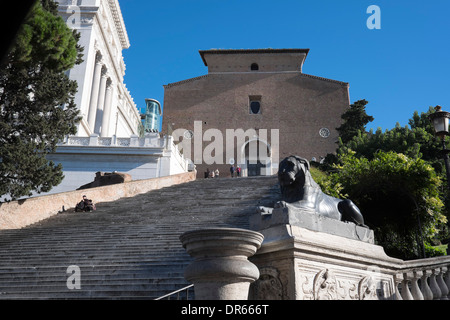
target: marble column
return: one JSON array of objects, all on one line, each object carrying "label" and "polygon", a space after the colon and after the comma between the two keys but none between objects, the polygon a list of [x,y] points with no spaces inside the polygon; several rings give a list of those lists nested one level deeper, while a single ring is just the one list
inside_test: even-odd
[{"label": "marble column", "polygon": [[101,136],[102,137],[107,137],[109,129],[111,113],[112,106],[112,102],[113,90],[112,81],[109,79],[107,83],[106,93],[102,119]]},{"label": "marble column", "polygon": [[89,128],[93,134],[95,126],[95,121],[97,110],[97,105],[98,101],[100,84],[100,80],[102,68],[102,57],[99,53],[96,57],[96,61],[94,69],[93,81],[92,84],[90,101],[88,115],[88,120]]},{"label": "marble column", "polygon": [[99,89],[98,100],[96,112],[95,124],[94,129],[94,133],[100,133],[100,129],[102,125],[101,120],[102,122],[103,116],[103,111],[105,100],[106,89],[107,79],[108,81],[107,68],[103,67],[101,75],[101,77]]}]

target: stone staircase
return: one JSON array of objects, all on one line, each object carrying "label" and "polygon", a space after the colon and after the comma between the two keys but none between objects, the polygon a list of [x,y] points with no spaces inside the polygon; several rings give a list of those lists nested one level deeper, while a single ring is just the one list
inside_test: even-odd
[{"label": "stone staircase", "polygon": [[[186,231],[203,228],[216,227],[249,228],[249,217],[258,205],[271,206],[280,196],[276,177],[251,177],[245,178],[233,178],[205,179],[152,191],[148,193],[107,203],[97,203],[97,210],[91,213],[75,213],[72,209],[36,224],[19,230],[0,230],[0,299],[154,299],[189,285],[183,276],[184,270],[192,259],[181,246],[179,236]],[[71,275],[70,266],[79,266],[81,289],[68,289],[67,282]],[[89,189],[84,192],[89,196]]]}]

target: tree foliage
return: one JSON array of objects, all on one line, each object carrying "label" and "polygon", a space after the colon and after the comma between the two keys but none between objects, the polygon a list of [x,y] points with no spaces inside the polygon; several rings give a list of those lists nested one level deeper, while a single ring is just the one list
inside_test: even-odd
[{"label": "tree foliage", "polygon": [[375,119],[371,116],[367,115],[365,108],[369,101],[363,100],[359,100],[349,106],[351,107],[340,117],[344,120],[342,125],[336,129],[338,132],[341,140],[344,144],[349,141],[359,132],[364,132],[366,125]]},{"label": "tree foliage", "polygon": [[70,80],[65,72],[82,61],[82,49],[77,43],[80,35],[69,29],[61,17],[57,16],[57,4],[51,0],[43,0],[35,4],[17,36],[16,42],[0,69],[0,195],[7,195],[7,199],[15,199],[36,192],[46,192],[63,180],[62,167],[46,160],[46,154],[56,151],[56,144],[67,135],[76,133],[76,124],[80,120],[74,98],[77,88],[76,82]]},{"label": "tree foliage", "polygon": [[[366,222],[375,232],[376,241],[382,245],[393,256],[406,259],[422,257],[423,247],[429,248],[429,244],[448,237],[448,228],[445,224],[449,217],[448,185],[441,182],[445,180],[445,167],[440,155],[441,144],[435,137],[433,128],[427,116],[434,111],[430,106],[429,111],[420,113],[415,111],[407,126],[401,127],[398,123],[392,130],[371,130],[367,132],[365,128],[351,131],[347,129],[345,138],[340,137],[336,153],[326,157],[326,164],[321,167],[329,173],[328,180],[322,178],[320,183],[325,192],[338,197],[351,199],[360,207]],[[366,104],[364,99],[364,103],[356,102],[361,106]],[[359,112],[363,115],[363,109],[359,107]],[[342,127],[348,127],[345,121]]]},{"label": "tree foliage", "polygon": [[447,220],[443,212],[444,205],[440,197],[441,180],[431,165],[419,158],[410,158],[400,153],[377,151],[370,160],[364,157],[357,157],[354,152],[349,149],[347,153],[340,156],[341,164],[336,166],[338,171],[330,175],[331,182],[338,187],[340,194],[354,201],[364,214],[366,224],[374,230],[376,234],[377,242],[382,245],[389,254],[403,258],[413,258],[421,256],[421,244],[423,240],[431,241],[438,233]]},{"label": "tree foliage", "polygon": [[420,114],[415,110],[413,117],[409,121],[409,125],[402,127],[398,124],[392,129],[383,131],[379,128],[374,133],[372,129],[368,132],[357,131],[353,137],[345,143],[341,140],[338,146],[337,153],[344,152],[348,149],[355,151],[357,157],[363,157],[371,159],[377,151],[392,151],[404,154],[412,158],[420,158],[430,162],[439,173],[442,173],[444,168],[439,155],[442,148],[440,143],[434,134],[434,130],[428,118],[429,114],[434,112],[434,109],[430,107],[428,111]]}]

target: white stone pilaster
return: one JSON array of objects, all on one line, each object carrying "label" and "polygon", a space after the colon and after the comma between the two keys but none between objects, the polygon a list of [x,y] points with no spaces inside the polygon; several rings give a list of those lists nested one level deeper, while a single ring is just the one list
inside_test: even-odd
[{"label": "white stone pilaster", "polygon": [[101,137],[107,137],[109,129],[110,123],[112,105],[113,87],[111,81],[109,80],[107,84],[106,92],[105,101],[103,112],[102,122],[101,133]]},{"label": "white stone pilaster", "polygon": [[88,120],[89,128],[92,134],[94,132],[96,115],[97,111],[97,107],[99,94],[100,82],[102,67],[101,55],[97,55],[95,64],[93,80],[89,108]]},{"label": "white stone pilaster", "polygon": [[103,68],[102,71],[101,75],[99,91],[98,96],[98,100],[96,112],[96,118],[95,122],[94,131],[96,133],[100,133],[100,129],[102,125],[103,116],[102,115],[105,102],[106,86],[108,78],[107,72],[107,68]]}]

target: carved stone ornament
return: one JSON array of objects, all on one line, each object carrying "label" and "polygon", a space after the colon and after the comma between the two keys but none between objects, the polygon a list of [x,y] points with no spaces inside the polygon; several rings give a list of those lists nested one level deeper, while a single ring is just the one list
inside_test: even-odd
[{"label": "carved stone ornament", "polygon": [[344,300],[358,300],[358,295],[357,284],[349,280],[341,280],[339,281],[338,282],[338,287],[339,299]]},{"label": "carved stone ornament", "polygon": [[368,276],[367,276],[360,280],[358,287],[359,300],[378,300],[376,288],[376,283],[372,277]]},{"label": "carved stone ornament", "polygon": [[324,269],[315,276],[313,286],[314,300],[337,300],[337,284],[336,279],[333,273],[327,269]]},{"label": "carved stone ornament", "polygon": [[334,273],[328,269],[323,269],[317,273],[314,277],[309,277],[305,275],[302,278],[303,282],[302,283],[303,299],[306,300],[379,300],[377,293],[377,283],[372,277],[367,276],[356,282],[350,279],[337,279]]},{"label": "carved stone ornament", "polygon": [[94,21],[94,18],[90,17],[82,17],[80,21],[81,21],[82,24],[87,25],[92,25]]},{"label": "carved stone ornament", "polygon": [[283,300],[283,287],[281,282],[279,278],[279,272],[276,268],[270,267],[264,267],[260,269],[260,276],[258,280],[251,285],[251,292],[253,300]]},{"label": "carved stone ornament", "polygon": [[103,64],[103,56],[98,50],[95,57],[95,60],[96,64]]}]

